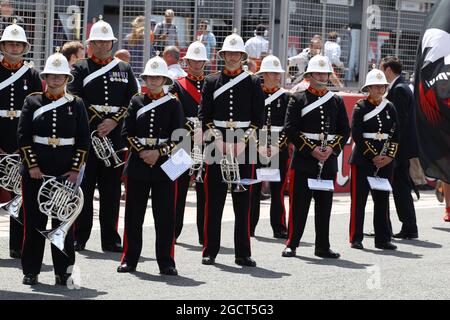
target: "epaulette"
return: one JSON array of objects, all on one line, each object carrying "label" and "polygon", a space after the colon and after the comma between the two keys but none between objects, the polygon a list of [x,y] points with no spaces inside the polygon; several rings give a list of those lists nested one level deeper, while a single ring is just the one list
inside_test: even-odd
[{"label": "epaulette", "polygon": [[42,92],[32,92],[34,93],[29,93],[31,94],[27,95],[27,97],[36,95],[40,95],[44,93]]},{"label": "epaulette", "polygon": [[178,101],[178,96],[174,94],[169,92],[169,93],[166,94],[173,99],[177,99]]},{"label": "epaulette", "polygon": [[139,92],[135,94],[134,93],[133,97],[138,96],[144,95],[144,93],[140,92]]},{"label": "epaulette", "polygon": [[75,100],[75,96],[72,95],[68,93],[67,93],[63,96],[70,102],[71,102]]},{"label": "epaulette", "polygon": [[24,61],[24,65],[31,69],[33,69],[35,65],[33,61],[28,61],[30,62]]}]

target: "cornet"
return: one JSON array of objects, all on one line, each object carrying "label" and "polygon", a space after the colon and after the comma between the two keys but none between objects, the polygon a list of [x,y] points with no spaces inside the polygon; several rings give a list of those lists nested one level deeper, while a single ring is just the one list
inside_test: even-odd
[{"label": "cornet", "polygon": [[125,163],[118,157],[118,153],[126,150],[126,148],[116,151],[114,150],[113,145],[111,141],[108,137],[104,137],[100,138],[97,134],[97,129],[91,133],[91,138],[93,149],[97,157],[101,160],[103,160],[106,167],[110,167],[111,163],[110,158],[114,161],[114,166],[115,168],[119,167]]},{"label": "cornet", "polygon": [[57,219],[62,222],[58,227],[52,230],[38,231],[42,234],[55,246],[64,253],[64,245],[65,239],[71,227],[81,212],[84,201],[84,197],[81,188],[77,187],[72,183],[68,181],[63,177],[44,176],[44,181],[39,190],[37,198],[39,210],[51,219]]},{"label": "cornet", "polygon": [[[330,126],[330,119],[328,116],[325,123],[325,128],[324,132],[323,137],[321,140],[321,144],[320,151],[322,152],[326,151],[326,149],[328,142],[328,137]],[[322,179],[321,177],[324,165],[324,163],[323,161],[319,161],[318,166],[319,166],[318,177],[317,175],[317,180],[321,180]]]},{"label": "cornet", "polygon": [[[241,179],[239,169],[239,165],[235,156],[234,155],[234,148],[233,144],[230,144],[230,152],[228,153],[221,159],[220,164],[223,182],[227,183],[232,192],[243,192],[248,190],[240,183]],[[236,185],[233,189],[232,185]]]},{"label": "cornet", "polygon": [[8,214],[22,225],[19,216],[20,209],[22,205],[21,186],[21,178],[19,170],[21,164],[20,160],[20,156],[16,154],[7,154],[5,155],[0,155],[1,158],[0,163],[0,187],[8,191],[15,193],[16,195],[12,200],[6,203],[0,205],[0,212],[4,212]]}]

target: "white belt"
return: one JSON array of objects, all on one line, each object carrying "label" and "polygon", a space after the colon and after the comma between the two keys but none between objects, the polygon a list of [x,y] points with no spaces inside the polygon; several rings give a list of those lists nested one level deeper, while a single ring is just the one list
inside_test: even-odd
[{"label": "white belt", "polygon": [[138,142],[143,145],[154,146],[158,143],[159,144],[164,143],[168,141],[168,139],[149,138],[148,138],[137,138]]},{"label": "white belt", "polygon": [[97,105],[93,105],[91,106],[95,108],[94,109],[100,112],[111,113],[115,113],[119,111],[120,109],[120,107],[113,106]]},{"label": "white belt", "polygon": [[15,110],[0,110],[0,117],[7,118],[16,118],[20,117],[21,113],[21,111]]},{"label": "white belt", "polygon": [[221,128],[247,128],[250,126],[251,122],[249,121],[220,121],[214,120],[214,125]]},{"label": "white belt", "polygon": [[[302,133],[305,137],[311,140],[313,140],[322,141],[325,137],[325,136],[322,132],[321,134],[315,133]],[[327,140],[331,141],[332,140],[337,136],[335,135],[328,134],[327,139]]]},{"label": "white belt", "polygon": [[379,141],[383,140],[387,140],[389,136],[388,134],[382,133],[363,133],[363,138],[370,139],[379,140]]},{"label": "white belt", "polygon": [[40,144],[53,146],[55,148],[58,146],[63,146],[74,145],[75,143],[75,138],[57,138],[49,137],[33,136],[33,141]]},{"label": "white belt", "polygon": [[[285,128],[282,126],[270,126],[270,131],[273,132],[280,132]],[[265,126],[264,125],[263,130],[267,130],[268,128],[269,127]]]}]

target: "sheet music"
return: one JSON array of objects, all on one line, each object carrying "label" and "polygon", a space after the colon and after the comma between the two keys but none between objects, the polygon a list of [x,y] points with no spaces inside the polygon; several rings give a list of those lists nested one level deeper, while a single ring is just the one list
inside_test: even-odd
[{"label": "sheet music", "polygon": [[187,154],[185,150],[181,148],[164,163],[161,166],[162,169],[173,182],[175,180],[185,172],[191,168],[193,161],[189,154]]},{"label": "sheet music", "polygon": [[388,179],[384,178],[376,177],[367,177],[367,179],[369,183],[371,189],[374,190],[385,191],[392,192],[392,187]]},{"label": "sheet music", "polygon": [[310,179],[309,177],[308,181],[308,185],[309,189],[313,190],[324,191],[334,191],[334,181],[332,180],[326,180]]},{"label": "sheet music", "polygon": [[260,169],[256,169],[257,176],[257,180],[261,181],[280,182],[281,180],[280,174],[280,170],[279,169],[261,168]]},{"label": "sheet music", "polygon": [[238,182],[231,182],[231,184],[235,184],[250,185],[262,182],[256,179],[243,179]]}]

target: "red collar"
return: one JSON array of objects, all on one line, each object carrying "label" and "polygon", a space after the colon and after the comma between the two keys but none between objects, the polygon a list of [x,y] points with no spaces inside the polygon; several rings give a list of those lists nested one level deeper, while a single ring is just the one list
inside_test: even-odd
[{"label": "red collar", "polygon": [[5,62],[5,57],[1,62],[2,65],[7,69],[12,71],[20,69],[23,66],[24,62],[23,60],[16,64],[11,64],[6,61]]},{"label": "red collar", "polygon": [[111,56],[103,60],[93,55],[92,54],[91,60],[97,64],[104,65],[105,65],[109,63],[113,60],[113,57]]},{"label": "red collar", "polygon": [[228,76],[235,76],[240,74],[241,72],[242,74],[242,68],[239,68],[233,71],[228,70],[226,67],[225,67],[223,71],[224,74]]},{"label": "red collar", "polygon": [[196,76],[189,73],[188,72],[187,78],[194,81],[203,81],[205,77],[203,73],[201,76]]},{"label": "red collar", "polygon": [[161,92],[155,95],[149,92],[147,92],[147,95],[150,99],[155,100],[156,100],[165,96],[166,95],[164,91],[161,91]]},{"label": "red collar", "polygon": [[382,100],[382,98],[378,100],[376,100],[369,96],[367,99],[368,102],[375,106],[377,106],[381,104]]},{"label": "red collar", "polygon": [[314,95],[321,97],[328,93],[328,89],[326,88],[318,90],[319,89],[314,88],[311,86],[309,86],[307,90]]},{"label": "red collar", "polygon": [[65,94],[64,92],[58,95],[54,95],[50,93],[47,91],[46,90],[45,95],[49,100],[55,101],[63,97]]},{"label": "red collar", "polygon": [[262,87],[264,92],[264,93],[268,94],[272,94],[278,91],[279,89],[279,87],[275,87],[271,89],[268,88],[263,85]]}]

